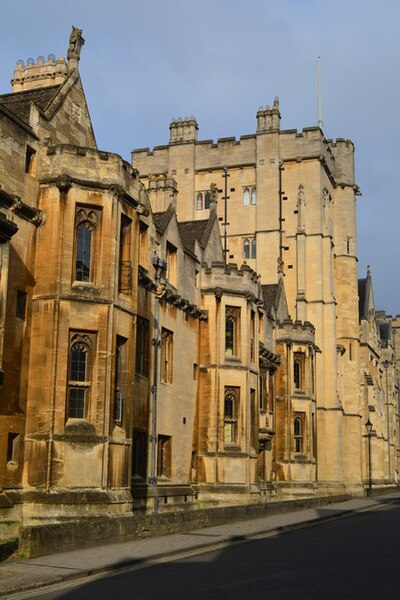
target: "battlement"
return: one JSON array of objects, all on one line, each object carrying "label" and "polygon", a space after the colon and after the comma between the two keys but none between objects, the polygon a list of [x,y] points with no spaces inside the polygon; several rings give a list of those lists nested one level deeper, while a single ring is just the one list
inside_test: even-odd
[{"label": "battlement", "polygon": [[159,175],[149,176],[148,189],[149,198],[153,212],[165,212],[171,204],[176,210],[176,200],[178,192],[177,183],[174,179],[163,174]]},{"label": "battlement", "polygon": [[182,119],[180,116],[177,120],[172,121],[169,128],[170,130],[170,144],[186,142],[192,142],[197,141],[199,127],[195,117],[191,116],[190,118],[186,117]]},{"label": "battlement", "polygon": [[68,67],[65,58],[61,57],[56,60],[54,54],[49,54],[47,61],[43,56],[39,56],[36,62],[29,57],[25,65],[23,60],[18,60],[11,83],[13,92],[18,92],[58,85],[62,84],[66,79],[68,72]]},{"label": "battlement", "polygon": [[163,174],[159,175],[150,176],[149,179],[148,189],[157,191],[160,190],[164,191],[169,190],[173,191],[177,194],[177,183],[174,179]]},{"label": "battlement", "polygon": [[257,133],[261,133],[267,131],[275,131],[280,129],[280,124],[281,116],[279,108],[279,98],[275,97],[272,109],[267,105],[266,108],[260,107],[257,113]]},{"label": "battlement", "polygon": [[290,341],[300,343],[312,344],[315,345],[315,327],[311,322],[307,321],[293,320],[289,318],[277,324],[276,337],[277,342],[282,341]]},{"label": "battlement", "polygon": [[203,293],[213,293],[220,298],[223,294],[243,296],[252,301],[262,303],[261,298],[261,288],[258,274],[246,264],[242,264],[239,268],[236,263],[230,263],[226,266],[224,262],[214,261],[209,265],[203,265],[201,277],[201,288]]},{"label": "battlement", "polygon": [[148,204],[147,195],[143,185],[139,179],[137,170],[115,153],[100,151],[96,149],[64,144],[65,145],[49,146],[41,163],[40,184],[47,184],[57,183],[61,176],[68,182],[69,188],[73,184],[89,187],[109,189],[113,188],[124,190],[137,201],[145,205]]},{"label": "battlement", "polygon": [[19,60],[14,71],[14,75],[11,81],[12,88],[12,92],[18,92],[48,87],[62,84],[73,70],[77,69],[80,58],[81,49],[85,41],[82,35],[82,31],[73,26],[69,39],[69,45],[67,55],[67,61],[63,56],[56,60],[54,54],[49,54],[47,60],[42,56],[39,56],[36,62],[32,58],[28,58],[25,65],[23,60]]}]

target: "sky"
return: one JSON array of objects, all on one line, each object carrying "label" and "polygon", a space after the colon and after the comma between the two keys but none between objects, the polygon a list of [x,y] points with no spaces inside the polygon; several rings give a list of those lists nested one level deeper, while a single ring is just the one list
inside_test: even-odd
[{"label": "sky", "polygon": [[255,133],[258,106],[271,105],[275,96],[279,97],[283,129],[302,129],[318,123],[317,81],[317,56],[321,57],[321,88],[323,129],[326,137],[352,139],[356,149],[356,181],[362,193],[357,202],[359,277],[365,277],[367,265],[371,267],[376,307],[394,315],[400,313],[399,240],[399,191],[398,187],[400,122],[399,35],[400,3],[396,0],[262,0],[69,0],[62,2],[43,0],[0,0],[2,27],[0,61],[0,93],[10,92],[10,81],[17,60],[44,55],[66,56],[71,25],[81,28],[86,42],[81,53],[80,70],[99,148],[118,153],[129,161],[131,149],[169,143],[169,122],[175,117],[195,115],[199,124],[199,140]]}]

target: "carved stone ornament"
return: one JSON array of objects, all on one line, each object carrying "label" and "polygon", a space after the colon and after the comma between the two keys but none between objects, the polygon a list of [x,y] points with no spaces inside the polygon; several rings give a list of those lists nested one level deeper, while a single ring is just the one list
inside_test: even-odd
[{"label": "carved stone ornament", "polygon": [[297,203],[297,207],[301,207],[306,205],[305,199],[304,186],[301,184],[300,183],[298,190]]},{"label": "carved stone ornament", "polygon": [[72,29],[69,40],[69,46],[67,55],[68,59],[74,58],[79,60],[81,48],[84,45],[85,41],[82,35],[82,30],[72,26]]},{"label": "carved stone ornament", "polygon": [[61,174],[63,175],[58,176],[56,181],[56,185],[61,192],[68,192],[72,185],[71,177],[70,176],[66,174]]},{"label": "carved stone ornament", "polygon": [[215,202],[216,203],[218,199],[218,189],[216,184],[215,183],[211,183],[210,185],[211,201]]},{"label": "carved stone ornament", "polygon": [[90,209],[78,208],[76,215],[76,220],[77,226],[84,224],[91,229],[96,229],[98,221],[98,215],[97,211]]},{"label": "carved stone ornament", "polygon": [[331,196],[327,188],[324,188],[323,193],[323,206],[326,207],[328,206],[331,201]]}]

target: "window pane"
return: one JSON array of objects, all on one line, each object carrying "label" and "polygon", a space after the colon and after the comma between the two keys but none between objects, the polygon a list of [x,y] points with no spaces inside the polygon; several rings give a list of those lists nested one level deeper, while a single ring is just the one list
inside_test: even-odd
[{"label": "window pane", "polygon": [[253,188],[251,194],[251,204],[254,205],[256,204],[256,188]]},{"label": "window pane", "polygon": [[256,258],[256,241],[254,238],[251,243],[251,258]]},{"label": "window pane", "polygon": [[196,200],[196,209],[198,210],[202,210],[203,206],[203,200],[202,193],[199,192],[197,195]]},{"label": "window pane", "polygon": [[225,418],[233,419],[234,417],[234,399],[232,395],[229,395],[225,397],[224,412]]},{"label": "window pane", "polygon": [[68,418],[85,418],[85,402],[86,390],[78,388],[70,388],[69,393]]},{"label": "window pane", "polygon": [[87,359],[87,353],[83,349],[78,347],[74,347],[71,351],[71,373],[70,377],[71,381],[86,381]]},{"label": "window pane", "polygon": [[244,206],[249,206],[250,200],[250,194],[248,189],[247,188],[244,190],[244,194],[243,198],[244,202]]},{"label": "window pane", "polygon": [[76,281],[90,281],[90,271],[91,251],[92,231],[85,226],[78,228],[77,233],[76,258]]},{"label": "window pane", "polygon": [[248,239],[245,239],[243,243],[243,255],[244,259],[249,259],[250,257],[250,243]]},{"label": "window pane", "polygon": [[224,428],[224,442],[228,444],[230,443],[234,443],[235,439],[234,438],[234,423],[225,423]]},{"label": "window pane", "polygon": [[300,363],[297,359],[294,363],[294,383],[296,388],[299,389],[300,389],[301,385],[300,374],[300,370],[301,368]]},{"label": "window pane", "polygon": [[210,205],[210,192],[206,192],[205,195],[205,200],[204,207],[205,209],[209,209]]},{"label": "window pane", "polygon": [[226,326],[225,345],[225,349],[227,354],[233,354],[234,350],[234,323],[233,319],[229,318],[226,321]]}]

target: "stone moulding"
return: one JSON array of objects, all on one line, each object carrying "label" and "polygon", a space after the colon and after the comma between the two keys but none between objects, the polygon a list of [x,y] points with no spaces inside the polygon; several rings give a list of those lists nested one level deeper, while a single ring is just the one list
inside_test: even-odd
[{"label": "stone moulding", "polygon": [[116,198],[124,201],[135,209],[140,209],[140,214],[147,216],[150,214],[149,210],[142,203],[131,196],[121,185],[114,183],[107,184],[97,181],[88,180],[74,177],[65,173],[59,175],[56,177],[44,178],[40,180],[40,185],[56,185],[61,191],[66,192],[71,188],[73,184],[84,188],[97,189],[112,192]]},{"label": "stone moulding", "polygon": [[143,267],[139,266],[138,279],[139,285],[140,285],[152,293],[161,301],[169,304],[175,307],[196,319],[201,320],[208,320],[208,311],[200,308],[196,305],[191,303],[186,299],[182,297],[174,291],[163,285],[157,285],[149,276],[147,272]]},{"label": "stone moulding", "polygon": [[38,227],[44,222],[44,213],[39,209],[30,206],[24,202],[19,196],[8,193],[0,187],[0,207],[6,208],[20,217],[30,222]]}]

